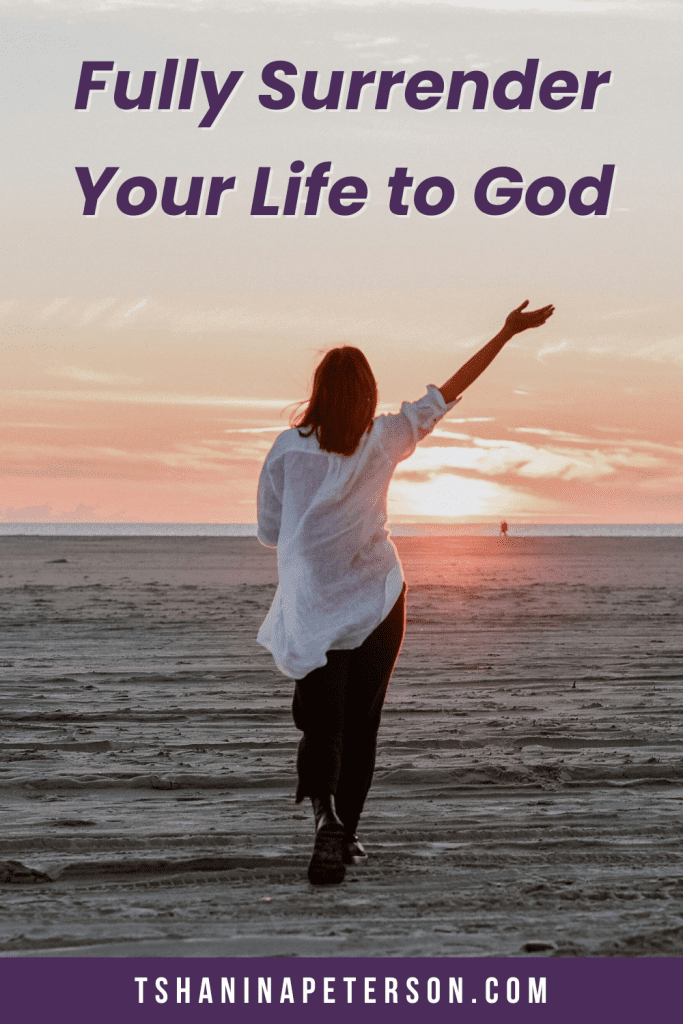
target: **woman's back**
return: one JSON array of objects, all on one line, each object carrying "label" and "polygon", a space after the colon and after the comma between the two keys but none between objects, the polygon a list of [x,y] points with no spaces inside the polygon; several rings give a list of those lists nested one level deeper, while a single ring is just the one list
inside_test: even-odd
[{"label": "woman's back", "polygon": [[351,456],[323,451],[314,432],[306,436],[294,428],[278,436],[261,473],[258,498],[259,539],[266,545],[277,546],[279,585],[274,602],[259,634],[259,641],[270,650],[282,671],[296,679],[325,663],[325,652],[330,649],[351,649],[361,644],[394,605],[404,583],[397,552],[385,527],[387,491],[396,463],[410,455],[418,442],[456,402],[446,405],[438,389],[430,385],[427,395],[415,403],[404,403],[399,414],[377,417]]}]

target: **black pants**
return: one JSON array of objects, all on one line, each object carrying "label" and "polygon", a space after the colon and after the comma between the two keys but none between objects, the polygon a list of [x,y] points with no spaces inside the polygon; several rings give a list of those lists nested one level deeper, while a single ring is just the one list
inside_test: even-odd
[{"label": "black pants", "polygon": [[304,734],[299,744],[297,760],[298,784],[296,800],[329,794],[335,794],[337,811],[348,832],[355,832],[372,779],[375,762],[377,734],[388,683],[401,646],[405,627],[405,597],[406,586],[389,614],[359,648],[327,651],[327,663],[296,682],[292,711],[295,724]]}]

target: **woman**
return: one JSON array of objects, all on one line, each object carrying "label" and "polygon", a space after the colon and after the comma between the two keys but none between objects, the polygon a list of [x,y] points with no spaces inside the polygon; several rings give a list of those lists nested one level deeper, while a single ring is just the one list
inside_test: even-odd
[{"label": "woman", "polygon": [[258,635],[258,642],[270,650],[280,671],[296,680],[292,716],[303,734],[297,756],[297,804],[307,796],[312,800],[316,827],[315,844],[307,875],[314,885],[342,882],[347,864],[359,863],[366,855],[355,833],[374,770],[377,731],[388,683],[401,645],[405,623],[405,584],[398,555],[385,527],[387,490],[396,464],[407,457],[516,333],[542,325],[555,311],[552,305],[524,313],[528,300],[509,315],[502,330],[439,389],[429,384],[427,395],[413,403],[403,403],[399,414],[375,417],[378,387],[366,358],[358,349],[346,346],[329,351],[316,369],[311,397],[304,412],[276,440],[262,468],[258,492],[258,538],[266,546],[277,547],[279,583],[272,605]]}]

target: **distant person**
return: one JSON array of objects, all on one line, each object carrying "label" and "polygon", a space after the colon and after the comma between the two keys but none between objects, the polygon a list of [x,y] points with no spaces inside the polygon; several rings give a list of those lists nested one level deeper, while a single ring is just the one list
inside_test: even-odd
[{"label": "distant person", "polygon": [[327,352],[315,371],[312,393],[304,411],[292,419],[293,427],[278,435],[261,471],[258,492],[258,538],[264,545],[277,548],[279,585],[257,640],[271,652],[279,669],[294,680],[293,718],[303,736],[298,746],[296,802],[311,798],[315,820],[315,843],[307,875],[313,884],[341,883],[348,864],[360,863],[367,856],[355,833],[374,772],[377,733],[386,691],[404,634],[406,588],[398,553],[385,528],[387,490],[398,461],[405,460],[514,335],[545,323],[555,310],[552,304],[526,313],[527,300],[508,316],[501,331],[440,388],[430,384],[426,395],[413,403],[403,403],[399,414],[375,416],[378,389],[371,369],[361,350],[346,345]]},{"label": "distant person", "polygon": [[508,525],[506,521],[502,521],[500,525],[500,535],[507,539],[508,529]]}]

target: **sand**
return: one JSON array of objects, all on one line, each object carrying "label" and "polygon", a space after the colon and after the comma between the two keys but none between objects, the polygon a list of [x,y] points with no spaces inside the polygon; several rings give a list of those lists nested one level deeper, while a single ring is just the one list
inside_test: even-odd
[{"label": "sand", "polygon": [[3,828],[0,840],[0,956],[677,956],[683,954],[683,806],[681,538],[398,538],[409,586],[408,629],[382,721],[376,777],[360,830],[371,859],[337,887],[313,890],[304,877],[313,833],[310,810],[293,804],[296,733],[290,718],[291,685],[254,640],[275,588],[275,556],[250,538],[87,538],[1,537],[0,542],[0,677],[2,681],[0,792]]}]

